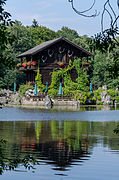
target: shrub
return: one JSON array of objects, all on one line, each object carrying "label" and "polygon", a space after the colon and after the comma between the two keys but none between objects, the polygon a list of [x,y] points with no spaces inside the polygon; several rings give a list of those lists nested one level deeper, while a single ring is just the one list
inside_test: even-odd
[{"label": "shrub", "polygon": [[54,98],[55,95],[58,95],[58,90],[56,89],[51,89],[49,90],[48,91],[48,95],[52,98]]},{"label": "shrub", "polygon": [[33,91],[34,87],[33,86],[25,85],[21,85],[19,89],[19,93],[22,95],[25,95],[25,92],[30,89],[32,89]]},{"label": "shrub", "polygon": [[119,96],[116,96],[116,99],[119,103]]},{"label": "shrub", "polygon": [[100,101],[99,100],[98,105],[103,105],[103,103],[104,102]]},{"label": "shrub", "polygon": [[97,99],[100,100],[101,100],[101,96],[97,96]]},{"label": "shrub", "polygon": [[98,89],[98,90],[93,91],[95,97],[96,97],[100,96],[103,91],[102,89]]},{"label": "shrub", "polygon": [[39,74],[39,67],[37,70],[37,74],[35,80],[37,84],[37,88],[39,89],[42,94],[45,89],[45,85],[43,85],[42,80],[42,76],[43,75]]},{"label": "shrub", "polygon": [[107,94],[108,92],[111,97],[115,97],[115,96],[117,92],[113,89],[109,89],[107,92]]}]

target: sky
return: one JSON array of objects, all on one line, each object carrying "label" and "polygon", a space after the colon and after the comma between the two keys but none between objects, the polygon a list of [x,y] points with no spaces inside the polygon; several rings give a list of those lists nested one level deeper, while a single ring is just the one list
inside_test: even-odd
[{"label": "sky", "polygon": [[[28,25],[28,26],[32,25],[33,18],[34,19],[38,20],[39,25],[45,26],[55,31],[56,31],[62,28],[62,26],[65,26],[75,30],[80,34],[78,35],[83,35],[87,34],[88,36],[92,36],[97,33],[100,32],[101,28],[100,23],[101,17],[101,13],[103,8],[104,2],[107,0],[97,0],[93,10],[89,13],[92,14],[97,10],[100,14],[100,15],[95,18],[85,18],[77,14],[72,10],[71,5],[68,1],[69,0],[7,0],[4,9],[12,15],[12,20],[17,20],[21,21],[23,25]],[[93,2],[93,0],[74,0],[76,8],[80,10],[84,10],[88,8]],[[108,23],[109,25],[109,19],[107,15],[106,14],[104,20],[105,24],[106,28]],[[116,4],[117,0],[113,0],[111,1],[113,6],[116,7]],[[114,10],[118,11],[116,8]]]}]

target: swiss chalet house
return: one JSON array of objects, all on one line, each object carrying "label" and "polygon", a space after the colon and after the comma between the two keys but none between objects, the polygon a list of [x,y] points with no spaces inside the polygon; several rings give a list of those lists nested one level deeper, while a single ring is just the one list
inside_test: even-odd
[{"label": "swiss chalet house", "polygon": [[[73,62],[76,57],[81,58],[81,60],[84,56],[87,60],[87,64],[86,62],[84,65],[86,69],[88,66],[88,58],[89,56],[93,56],[91,53],[75,44],[67,39],[63,37],[61,37],[56,39],[45,42],[23,53],[16,57],[21,59],[21,63],[20,63],[17,65],[20,71],[22,71],[26,74],[27,80],[27,82],[35,82],[36,71],[35,71],[38,67],[41,75],[42,75],[42,80],[44,85],[47,81],[49,85],[51,82],[51,73],[53,70],[54,69],[63,67],[62,68],[69,66],[68,65],[70,60]],[[75,81],[77,77],[76,71],[74,70],[72,70],[71,75],[72,80]]]}]

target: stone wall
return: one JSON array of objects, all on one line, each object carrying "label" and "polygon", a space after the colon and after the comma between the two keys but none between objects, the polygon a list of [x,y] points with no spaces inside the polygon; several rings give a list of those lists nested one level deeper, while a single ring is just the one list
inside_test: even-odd
[{"label": "stone wall", "polygon": [[[14,93],[15,92],[8,90],[4,89],[0,91],[0,106],[5,105],[3,104],[18,105],[23,105],[40,106],[50,106],[54,105],[59,106],[77,106],[81,105],[81,104],[80,100],[75,101],[73,98],[71,100],[70,98],[66,100],[63,96],[60,99],[58,98],[51,99],[48,95],[42,95],[38,90],[38,95],[34,95],[34,90],[29,89],[29,90],[26,91],[25,96],[20,95],[18,92]],[[95,97],[95,104],[109,105],[112,104],[112,98],[109,93],[106,86],[104,86],[100,88],[96,91],[100,91],[98,92],[98,96],[95,95],[95,91],[91,96]],[[87,102],[86,100],[85,104],[90,105],[94,105],[94,101],[93,100],[91,101],[90,99],[90,102]],[[113,97],[113,105],[116,101],[116,97]]]},{"label": "stone wall", "polygon": [[14,93],[15,92],[8,90],[4,89],[0,91],[0,104],[2,105],[7,104],[20,105],[21,103],[21,98],[18,92]]}]

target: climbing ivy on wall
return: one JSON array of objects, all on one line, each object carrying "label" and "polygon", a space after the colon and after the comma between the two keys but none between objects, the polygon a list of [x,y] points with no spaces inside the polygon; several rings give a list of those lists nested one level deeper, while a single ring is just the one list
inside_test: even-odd
[{"label": "climbing ivy on wall", "polygon": [[42,76],[43,75],[39,74],[39,67],[37,70],[37,74],[35,78],[35,79],[37,86],[41,93],[43,93],[44,89],[45,89],[45,85],[43,85],[42,80]]},{"label": "climbing ivy on wall", "polygon": [[62,69],[58,70],[57,69],[53,70],[51,78],[51,82],[50,89],[58,89],[60,84],[60,80],[63,76],[63,70]]},{"label": "climbing ivy on wall", "polygon": [[[52,73],[51,83],[49,92],[52,93],[50,92],[54,93],[58,91],[60,83],[60,80],[63,79],[64,81],[64,85],[63,90],[64,94],[75,94],[75,92],[73,91],[79,90],[83,91],[87,91],[89,90],[88,83],[88,77],[86,73],[81,66],[81,61],[80,59],[76,59],[73,64],[71,60],[70,59],[68,67],[63,69],[61,67],[58,71],[58,69],[55,69]],[[78,78],[75,80],[78,82],[73,82],[70,75],[71,74],[71,70],[73,69],[75,68],[78,75]]]},{"label": "climbing ivy on wall", "polygon": [[[77,83],[73,82],[70,75],[71,74],[71,70],[75,68],[74,63],[73,65],[71,60],[70,59],[68,67],[65,69],[64,74],[64,78],[63,76],[64,82],[64,90],[63,88],[64,92],[67,92],[66,94],[69,92],[67,91],[72,91],[77,89]],[[70,92],[69,93],[70,95]]]},{"label": "climbing ivy on wall", "polygon": [[60,70],[56,69],[52,72],[52,75],[50,89],[54,88],[52,89],[58,89],[59,87],[60,81],[63,77],[64,81],[64,87],[71,85],[71,83],[73,83],[72,79],[71,81],[70,73],[71,71],[74,67],[75,66],[71,63],[71,59],[68,66],[69,67],[62,69],[63,68],[58,69]]},{"label": "climbing ivy on wall", "polygon": [[85,70],[82,66],[82,63],[80,59],[76,59],[74,62],[74,65],[78,75],[78,78],[76,79],[77,83],[77,89],[83,91],[87,92],[88,90],[89,92],[89,84],[87,72]]}]

